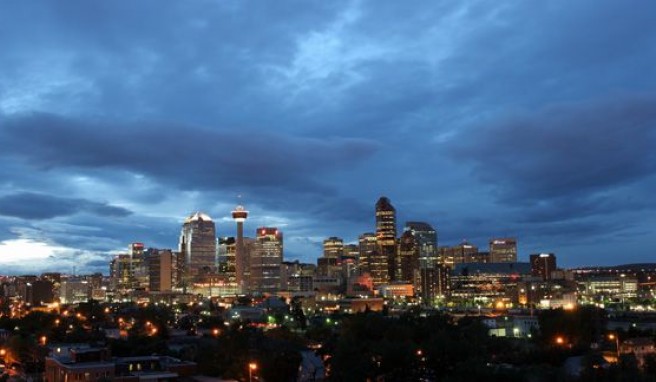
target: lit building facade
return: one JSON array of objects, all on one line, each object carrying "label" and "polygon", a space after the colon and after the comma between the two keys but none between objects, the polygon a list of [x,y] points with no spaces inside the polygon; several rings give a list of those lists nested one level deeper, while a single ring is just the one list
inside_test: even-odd
[{"label": "lit building facade", "polygon": [[358,247],[358,255],[359,273],[361,274],[370,273],[370,261],[372,256],[376,251],[376,235],[373,233],[365,233],[359,236]]},{"label": "lit building facade", "polygon": [[[218,269],[219,273],[227,277],[227,280],[237,284],[236,275],[236,261],[237,243],[235,237],[223,237],[218,239],[218,245],[217,249],[218,253]],[[242,281],[243,279],[243,268],[242,270]],[[243,267],[243,258],[241,266]]]},{"label": "lit building facade", "polygon": [[468,241],[464,241],[460,244],[452,247],[440,247],[438,253],[438,263],[453,268],[458,264],[478,262],[478,247],[467,242]]},{"label": "lit building facade", "polygon": [[399,239],[396,275],[395,280],[398,282],[411,284],[415,285],[419,278],[420,244],[411,231],[405,231]]},{"label": "lit building facade", "polygon": [[[396,280],[397,270],[396,272],[398,262],[396,246],[397,246],[396,239],[397,235],[396,228],[396,212],[390,201],[387,197],[381,197],[377,202],[375,208],[376,234],[378,257],[375,261],[370,261],[370,269],[375,285],[391,282]],[[387,270],[383,269],[384,264]]]},{"label": "lit building facade", "polygon": [[489,245],[490,258],[490,262],[494,263],[509,262],[517,262],[517,243],[516,239],[512,238],[499,238],[490,240]]},{"label": "lit building facade", "polygon": [[542,280],[551,280],[551,273],[557,269],[556,256],[552,253],[541,253],[539,254],[531,254],[529,257],[531,265],[531,271],[533,276],[542,278]]},{"label": "lit building facade", "polygon": [[276,228],[270,227],[261,227],[257,229],[255,246],[254,250],[250,257],[250,271],[251,291],[257,293],[276,293],[281,287],[280,271],[283,258],[283,233]]},{"label": "lit building facade", "polygon": [[344,254],[344,243],[342,238],[336,237],[329,237],[323,241],[323,257],[330,258],[341,259]]},{"label": "lit building facade", "polygon": [[181,270],[184,284],[188,285],[194,277],[205,274],[205,275],[216,271],[216,264],[217,244],[215,228],[215,224],[209,216],[200,212],[196,212],[187,218],[183,225],[180,240],[180,251],[184,256],[182,263],[183,269]]},{"label": "lit building facade", "polygon": [[130,254],[120,254],[115,256],[110,263],[110,286],[112,290],[123,291],[131,290],[133,285],[132,282],[132,262]]},{"label": "lit building facade", "polygon": [[146,251],[146,255],[145,257],[148,270],[149,280],[149,290],[152,292],[171,292],[173,285],[173,273],[174,256],[171,250],[167,249],[161,250],[150,248]]},{"label": "lit building facade", "polygon": [[418,252],[418,275],[415,275],[415,291],[423,303],[429,304],[434,301],[439,296],[445,295],[447,286],[445,268],[438,264],[437,252],[438,244],[436,231],[430,224],[423,222],[407,222],[404,231],[412,235]]}]

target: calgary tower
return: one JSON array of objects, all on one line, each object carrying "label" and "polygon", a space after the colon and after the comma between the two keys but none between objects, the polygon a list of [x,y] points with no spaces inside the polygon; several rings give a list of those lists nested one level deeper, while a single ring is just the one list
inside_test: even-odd
[{"label": "calgary tower", "polygon": [[235,265],[236,280],[238,287],[238,293],[245,293],[247,288],[244,281],[245,259],[244,241],[243,232],[243,222],[248,218],[248,213],[242,205],[237,205],[235,209],[232,212],[232,216],[237,224],[237,238],[236,242]]}]

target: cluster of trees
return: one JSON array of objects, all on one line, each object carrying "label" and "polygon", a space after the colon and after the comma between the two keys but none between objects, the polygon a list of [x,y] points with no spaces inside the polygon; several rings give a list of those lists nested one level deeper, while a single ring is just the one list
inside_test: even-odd
[{"label": "cluster of trees", "polygon": [[[465,381],[470,380],[511,381],[656,381],[656,357],[647,358],[644,367],[638,368],[635,358],[623,357],[616,366],[601,362],[601,355],[614,349],[615,344],[607,339],[605,311],[591,307],[582,307],[573,311],[551,310],[539,312],[540,331],[533,334],[531,339],[498,338],[488,335],[488,329],[477,315],[456,320],[451,316],[439,313],[428,315],[412,310],[398,317],[390,317],[384,312],[366,312],[354,315],[314,316],[307,320],[298,302],[293,303],[288,314],[280,313],[273,320],[283,325],[266,331],[247,323],[235,323],[226,328],[220,315],[195,314],[191,310],[186,317],[195,319],[175,321],[172,307],[150,305],[146,307],[126,305],[110,307],[94,302],[79,305],[74,314],[60,315],[35,312],[19,319],[0,317],[0,328],[11,330],[13,334],[4,347],[15,359],[36,371],[41,370],[45,350],[39,340],[45,336],[48,342],[104,342],[115,356],[166,354],[197,362],[199,374],[242,380],[248,379],[249,364],[257,364],[255,375],[269,382],[295,381],[302,360],[301,352],[307,350],[309,344],[321,344],[321,355],[325,361],[329,380],[340,381],[360,381],[381,379],[399,381]],[[168,329],[173,324],[179,328],[218,329],[203,337],[189,336],[190,346],[174,351],[170,349]],[[119,317],[131,323],[127,339],[106,339],[102,329],[116,327]],[[562,367],[567,358],[580,356],[582,368],[579,377],[566,376]],[[655,335],[633,330],[626,333],[615,333],[623,338]],[[151,328],[157,328],[155,336]]]}]

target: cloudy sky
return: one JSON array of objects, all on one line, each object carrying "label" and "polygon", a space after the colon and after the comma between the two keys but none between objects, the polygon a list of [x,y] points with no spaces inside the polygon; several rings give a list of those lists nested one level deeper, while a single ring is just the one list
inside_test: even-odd
[{"label": "cloudy sky", "polygon": [[563,266],[654,261],[656,206],[656,2],[641,1],[499,1],[415,2],[381,1],[249,1],[215,0],[179,1],[53,1],[7,0],[0,3],[0,272],[107,271],[109,258],[135,240],[154,247],[175,248],[183,218],[198,209],[215,218],[219,236],[235,234],[229,214],[240,196],[252,215],[245,225],[248,234],[260,225],[278,226],[285,234],[285,258],[312,262],[320,253],[321,239],[335,235],[353,242],[360,233],[374,230],[374,204],[380,195],[388,196],[397,209],[401,226],[407,220],[427,221],[438,229],[440,245],[454,245],[465,239],[484,248],[491,237],[517,236],[521,260],[536,251],[554,251]]}]

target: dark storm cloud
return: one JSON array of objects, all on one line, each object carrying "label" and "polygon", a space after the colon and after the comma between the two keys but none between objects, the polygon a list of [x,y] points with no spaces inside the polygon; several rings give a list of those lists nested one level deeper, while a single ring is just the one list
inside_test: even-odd
[{"label": "dark storm cloud", "polygon": [[656,168],[656,152],[652,149],[656,143],[656,96],[630,97],[619,95],[614,99],[608,100],[565,104],[548,107],[541,111],[511,116],[482,128],[471,129],[458,136],[450,151],[453,158],[473,164],[475,176],[495,189],[499,200],[506,205],[526,208],[526,219],[531,221],[564,219],[655,206],[648,200],[640,200],[625,193],[627,187],[634,185],[653,175]]},{"label": "dark storm cloud", "polygon": [[38,220],[64,216],[68,216],[83,212],[106,217],[124,217],[130,215],[132,212],[124,208],[110,205],[105,203],[101,203],[80,199],[59,197],[45,194],[40,194],[28,192],[24,192],[0,197],[0,215],[20,218],[25,219],[33,219]]},{"label": "dark storm cloud", "polygon": [[125,170],[154,177],[173,184],[182,189],[227,189],[242,187],[269,188],[288,188],[298,192],[327,192],[328,188],[317,181],[322,173],[337,170],[344,166],[351,166],[376,151],[376,143],[360,139],[330,138],[301,138],[266,132],[207,129],[191,126],[147,123],[141,124],[110,124],[94,121],[81,121],[45,114],[36,114],[25,117],[9,118],[0,134],[2,141],[0,148],[11,155],[44,170],[63,167],[82,169],[107,168]]}]

